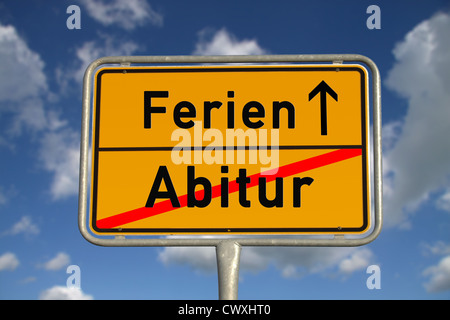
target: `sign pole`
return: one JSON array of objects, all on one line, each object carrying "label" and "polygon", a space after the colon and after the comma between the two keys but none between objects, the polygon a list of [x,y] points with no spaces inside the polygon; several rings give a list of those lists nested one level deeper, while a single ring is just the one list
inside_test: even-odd
[{"label": "sign pole", "polygon": [[219,298],[221,300],[238,300],[238,295],[239,267],[241,247],[238,243],[232,240],[225,240],[217,244],[216,251],[218,274]]}]

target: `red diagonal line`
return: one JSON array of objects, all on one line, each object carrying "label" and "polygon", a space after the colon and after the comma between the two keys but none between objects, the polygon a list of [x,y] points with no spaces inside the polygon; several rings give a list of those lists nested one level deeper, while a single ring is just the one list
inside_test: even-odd
[{"label": "red diagonal line", "polygon": [[[328,165],[358,156],[362,154],[362,149],[341,149],[334,151],[299,161],[260,173],[254,174],[248,177],[251,181],[245,186],[248,188],[258,185],[260,177],[265,177],[267,182],[273,181],[278,177],[286,177]],[[187,206],[187,194],[178,197],[180,207],[173,207],[170,199],[155,203],[153,207],[144,207],[125,212],[109,217],[101,219],[97,221],[97,227],[103,229],[108,229],[143,219]],[[228,188],[229,194],[239,191],[239,184],[234,180],[228,183]],[[221,193],[221,185],[212,186],[211,194],[212,198],[220,197]],[[202,199],[204,195],[204,190],[195,191],[195,198]]]}]

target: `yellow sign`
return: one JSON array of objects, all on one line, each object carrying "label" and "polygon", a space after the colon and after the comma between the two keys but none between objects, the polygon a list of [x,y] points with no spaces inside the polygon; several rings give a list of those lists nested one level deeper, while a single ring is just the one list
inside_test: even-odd
[{"label": "yellow sign", "polygon": [[262,234],[266,233],[315,234],[362,233],[370,228],[370,201],[369,197],[367,71],[361,65],[291,65],[283,66],[265,65],[260,66],[106,67],[97,71],[94,85],[93,156],[91,191],[91,230],[97,234]]}]

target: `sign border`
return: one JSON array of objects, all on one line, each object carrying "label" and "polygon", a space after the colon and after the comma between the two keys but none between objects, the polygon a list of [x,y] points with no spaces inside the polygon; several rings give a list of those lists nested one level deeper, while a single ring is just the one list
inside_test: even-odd
[{"label": "sign border", "polygon": [[[80,165],[80,172],[78,220],[80,231],[84,238],[93,244],[105,246],[216,246],[224,240],[228,241],[232,240],[240,245],[257,246],[357,246],[366,244],[374,240],[381,231],[382,219],[382,174],[381,151],[381,91],[379,71],[374,62],[365,56],[346,54],[344,55],[272,55],[250,56],[125,56],[100,58],[91,63],[86,70],[83,83],[83,102]],[[88,175],[89,165],[90,121],[92,95],[93,91],[92,84],[95,73],[100,66],[113,64],[128,68],[131,64],[160,66],[168,64],[193,64],[256,63],[330,63],[330,68],[336,69],[340,66],[347,66],[344,62],[357,62],[367,65],[371,71],[373,127],[373,176],[374,190],[373,194],[374,212],[373,222],[370,233],[363,238],[357,237],[346,238],[344,234],[337,232],[333,238],[320,238],[307,236],[293,237],[285,234],[281,237],[270,235],[260,237],[231,234],[224,237],[218,236],[205,238],[190,236],[175,238],[127,238],[121,235],[113,237],[103,238],[94,236],[88,229],[87,224],[88,210],[89,179]]]},{"label": "sign border", "polygon": [[[113,233],[134,234],[187,234],[191,233],[200,234],[205,233],[209,234],[218,233],[227,234],[246,233],[244,234],[275,233],[285,234],[294,233],[318,233],[322,234],[360,232],[367,229],[369,222],[368,200],[369,196],[368,183],[368,168],[366,156],[367,149],[366,118],[367,101],[366,92],[367,81],[365,69],[354,65],[335,66],[323,65],[314,66],[310,65],[305,66],[301,65],[267,66],[257,66],[233,67],[225,66],[206,68],[193,67],[176,69],[172,68],[135,68],[131,69],[126,67],[110,69],[106,68],[98,70],[95,76],[94,85],[96,91],[95,100],[95,121],[94,132],[93,161],[92,204],[90,219],[90,226],[94,232],[105,235]],[[105,74],[140,73],[204,73],[215,72],[219,73],[236,72],[303,72],[326,71],[337,71],[342,72],[358,72],[360,76],[361,112],[361,145],[354,146],[350,145],[320,145],[308,146],[300,145],[278,146],[279,150],[316,149],[345,149],[350,148],[361,149],[362,153],[361,167],[362,173],[362,226],[318,227],[289,227],[267,228],[191,228],[119,228],[103,229],[96,226],[98,186],[99,156],[100,152],[141,151],[163,152],[172,150],[172,147],[149,147],[145,148],[133,147],[102,147],[98,144],[100,139],[101,97],[101,78]]]}]

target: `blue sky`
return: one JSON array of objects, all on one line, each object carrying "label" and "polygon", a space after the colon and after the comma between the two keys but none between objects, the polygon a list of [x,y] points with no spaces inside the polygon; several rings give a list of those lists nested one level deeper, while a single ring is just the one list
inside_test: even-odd
[{"label": "blue sky", "polygon": [[[273,54],[307,54],[356,53],[368,56],[378,65],[382,80],[384,191],[384,227],[379,237],[371,244],[355,248],[242,248],[239,299],[450,299],[450,132],[450,37],[450,5],[448,1],[225,1],[55,1],[26,1],[3,0],[0,4],[0,238],[0,299],[53,299],[57,298],[96,299],[214,299],[218,297],[214,248],[108,248],[95,246],[87,242],[78,232],[78,168],[81,115],[82,76],[87,65],[98,57],[110,55]],[[70,290],[66,285],[68,265],[78,265],[81,272],[81,290]],[[381,272],[381,289],[369,290],[366,285],[368,265],[379,265]],[[381,29],[366,28],[367,6],[377,4],[381,10]],[[81,29],[68,30],[66,7],[77,4],[81,11]]]}]

